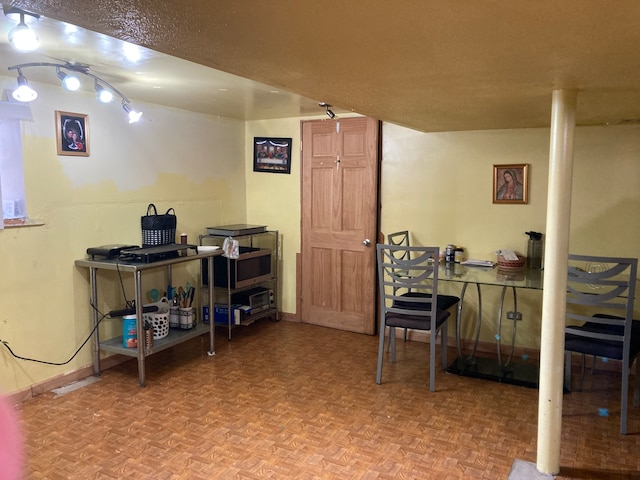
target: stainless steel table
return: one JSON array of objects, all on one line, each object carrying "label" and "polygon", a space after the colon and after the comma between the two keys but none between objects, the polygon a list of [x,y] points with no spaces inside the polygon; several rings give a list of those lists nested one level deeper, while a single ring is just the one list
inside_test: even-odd
[{"label": "stainless steel table", "polygon": [[[439,281],[463,283],[456,315],[456,345],[459,357],[446,369],[452,373],[531,387],[538,387],[539,379],[539,365],[521,364],[512,361],[515,345],[517,323],[523,319],[523,314],[517,310],[517,289],[543,290],[543,275],[541,270],[504,270],[494,267],[480,267],[449,263],[440,266]],[[482,286],[494,286],[502,288],[497,315],[497,330],[495,335],[497,352],[497,359],[476,356],[482,321]],[[476,315],[476,329],[471,352],[463,352],[460,335],[462,314],[466,290],[469,285],[475,285],[478,299],[478,309]],[[510,341],[504,342],[502,336],[502,323],[505,316],[507,321],[513,321],[513,329]],[[510,289],[512,294],[513,310],[504,311],[505,298]],[[507,344],[507,354],[503,356],[503,344]]]},{"label": "stainless steel table", "polygon": [[[99,339],[99,330],[95,328],[94,339],[94,372],[96,376],[100,374],[100,350],[136,357],[138,362],[138,371],[140,387],[145,385],[145,357],[151,355],[208,332],[209,336],[209,346],[208,355],[215,356],[214,338],[214,322],[210,321],[208,326],[200,322],[197,326],[188,330],[181,330],[171,329],[168,337],[153,341],[153,348],[145,349],[143,322],[142,274],[146,271],[162,268],[166,269],[167,284],[171,286],[171,270],[172,266],[183,263],[196,261],[222,254],[222,249],[198,253],[192,252],[187,256],[182,256],[146,263],[120,260],[116,259],[80,259],[75,261],[75,266],[88,268],[90,273],[91,305],[98,306],[97,280],[98,270],[109,270],[133,274],[134,283],[138,341],[136,349],[123,347],[121,336],[103,341]],[[209,261],[207,272],[209,285],[214,285],[213,261]],[[94,327],[99,323],[99,314],[97,308],[92,308],[92,316]],[[209,304],[213,306],[213,289],[209,289]]]}]

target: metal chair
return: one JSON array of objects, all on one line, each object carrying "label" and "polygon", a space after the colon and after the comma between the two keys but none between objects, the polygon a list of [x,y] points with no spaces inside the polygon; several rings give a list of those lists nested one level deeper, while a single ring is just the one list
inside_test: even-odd
[{"label": "metal chair", "polygon": [[[396,357],[395,328],[417,329],[430,332],[430,342],[429,383],[431,391],[435,391],[436,339],[439,332],[441,336],[441,357],[443,368],[447,367],[447,320],[451,313],[438,308],[438,247],[413,247],[377,244],[378,279],[380,304],[379,348],[376,383],[380,384],[382,379],[382,369],[386,327],[390,328],[391,361],[395,363]],[[410,292],[414,294],[409,299],[403,295]]]},{"label": "metal chair", "polygon": [[[629,377],[633,360],[640,352],[640,322],[632,320],[638,260],[633,258],[602,257],[578,255],[569,255],[567,306],[565,336],[565,390],[571,391],[571,372],[572,352],[582,353],[582,378],[584,378],[585,355],[589,355],[622,361],[622,379],[620,433],[627,434],[628,390]],[[640,358],[636,365],[636,381],[633,404],[637,406],[640,402]]]},{"label": "metal chair", "polygon": [[[410,235],[408,230],[405,230],[392,233],[387,235],[387,244],[393,246],[410,246]],[[460,300],[459,297],[448,295],[438,295],[438,309],[442,310],[446,310],[458,304]],[[411,259],[411,254],[409,250],[398,250],[393,253],[400,259]],[[408,290],[402,295],[405,297],[421,296],[419,292],[415,292]],[[404,329],[404,341],[407,341],[408,329]]]}]

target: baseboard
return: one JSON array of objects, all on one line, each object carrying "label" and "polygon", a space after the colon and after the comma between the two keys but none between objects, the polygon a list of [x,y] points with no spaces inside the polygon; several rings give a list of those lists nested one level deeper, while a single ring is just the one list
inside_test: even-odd
[{"label": "baseboard", "polygon": [[[67,385],[71,383],[88,377],[94,375],[93,365],[89,365],[74,371],[65,373],[34,384],[22,390],[7,395],[9,402],[13,404],[20,403],[57,388]],[[132,357],[123,355],[112,355],[101,360],[101,370],[108,369],[132,359]]]},{"label": "baseboard", "polygon": [[300,321],[297,316],[296,314],[289,313],[285,312],[281,312],[281,319],[286,321],[297,322],[299,323]]}]

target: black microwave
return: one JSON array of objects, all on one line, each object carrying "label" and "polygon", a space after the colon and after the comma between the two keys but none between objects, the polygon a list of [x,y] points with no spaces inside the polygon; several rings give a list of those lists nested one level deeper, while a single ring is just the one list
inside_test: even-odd
[{"label": "black microwave", "polygon": [[[272,279],[272,253],[270,249],[264,249],[240,246],[239,249],[239,255],[237,259],[229,259],[221,255],[213,257],[214,271],[214,286],[235,289],[248,287]],[[207,273],[208,259],[203,259],[202,271]],[[204,286],[208,283],[208,276],[204,272],[203,277]]]}]

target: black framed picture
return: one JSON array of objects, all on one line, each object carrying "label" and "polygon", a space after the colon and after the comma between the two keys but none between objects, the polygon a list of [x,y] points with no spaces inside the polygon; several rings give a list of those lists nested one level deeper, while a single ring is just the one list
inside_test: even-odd
[{"label": "black framed picture", "polygon": [[281,173],[290,174],[291,164],[291,148],[292,138],[278,138],[254,137],[254,164],[253,171],[258,172]]}]

